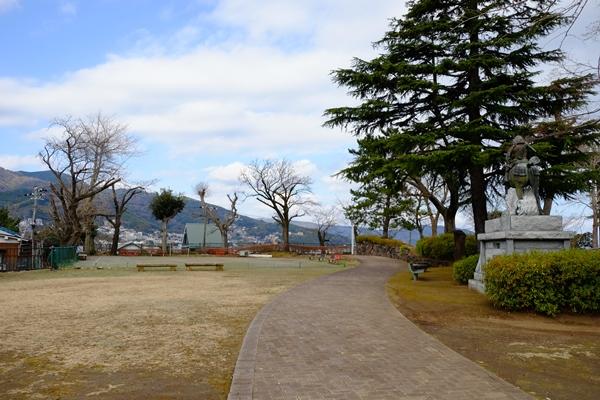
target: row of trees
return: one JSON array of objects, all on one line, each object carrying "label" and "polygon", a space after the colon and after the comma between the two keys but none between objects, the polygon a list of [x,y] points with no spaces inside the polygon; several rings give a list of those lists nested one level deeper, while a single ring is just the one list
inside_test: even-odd
[{"label": "row of trees", "polygon": [[[48,138],[39,156],[55,178],[50,184],[50,212],[53,222],[52,235],[57,242],[66,245],[78,245],[83,242],[86,253],[95,254],[94,240],[97,218],[104,218],[114,229],[111,248],[112,255],[117,253],[123,217],[129,204],[135,196],[145,191],[149,183],[141,185],[130,185],[125,182],[125,162],[137,153],[135,140],[127,131],[125,126],[101,114],[85,119],[64,118],[55,120],[53,125],[62,131],[59,135]],[[307,207],[315,204],[306,195],[310,193],[310,178],[297,173],[290,162],[284,160],[278,161],[267,160],[251,163],[240,177],[240,181],[251,190],[251,196],[275,211],[274,219],[282,228],[284,246],[289,247],[289,228],[292,220],[304,215]],[[195,188],[199,196],[204,216],[215,224],[221,233],[225,247],[229,244],[228,235],[238,216],[237,207],[239,193],[228,194],[230,208],[223,216],[207,203],[208,185],[202,182]],[[171,190],[163,189],[154,198],[150,206],[152,213],[161,223],[163,251],[166,253],[168,224],[186,205],[184,195],[175,195]],[[323,213],[315,213],[320,221],[318,233],[321,243],[325,242],[326,233],[331,223],[331,218],[326,218]]]},{"label": "row of trees", "polygon": [[[55,120],[53,125],[62,131],[59,135],[48,138],[39,156],[55,178],[50,184],[50,212],[53,222],[50,235],[59,243],[65,245],[78,245],[83,242],[86,253],[95,254],[94,240],[97,218],[104,218],[114,229],[110,253],[117,254],[123,217],[128,206],[135,196],[145,191],[149,184],[131,185],[125,182],[125,162],[137,153],[135,140],[127,131],[125,126],[101,114],[85,119],[64,118]],[[281,226],[284,246],[289,249],[289,232],[291,220],[306,215],[306,210],[311,207],[317,223],[319,241],[324,246],[328,229],[333,225],[335,213],[316,208],[316,204],[307,196],[310,192],[310,178],[297,173],[289,161],[264,160],[250,163],[240,177],[240,182],[250,189],[249,195],[274,211],[274,220]],[[239,215],[237,209],[239,193],[228,194],[229,208],[223,215],[206,202],[209,186],[202,182],[196,187],[204,217],[214,223],[220,232],[226,248],[229,244],[229,234]],[[185,208],[186,202],[184,195],[175,195],[171,190],[163,189],[152,200],[150,208],[155,218],[161,222],[163,253],[167,250],[168,223]]]},{"label": "row of trees", "polygon": [[392,20],[389,31],[375,44],[381,54],[372,60],[355,59],[351,68],[339,69],[333,72],[334,82],[349,89],[349,94],[358,101],[358,105],[328,109],[326,126],[347,129],[358,137],[358,147],[351,151],[354,160],[340,174],[359,185],[359,189],[353,192],[355,203],[346,211],[349,218],[359,223],[377,216],[379,225],[386,231],[389,224],[417,227],[425,217],[435,230],[439,216],[443,219],[445,232],[454,231],[457,212],[468,205],[471,209],[476,233],[483,232],[490,206],[494,212],[496,199],[503,197],[502,185],[504,152],[507,144],[517,135],[525,136],[544,163],[541,181],[544,213],[550,214],[554,198],[569,198],[578,191],[589,191],[599,180],[598,165],[591,162],[600,139],[600,121],[587,111],[587,106],[599,78],[591,74],[569,74],[547,82],[540,72],[549,65],[563,62],[566,54],[560,49],[547,49],[539,46],[550,34],[572,23],[572,19],[558,11],[556,2],[538,1],[517,2],[504,0],[410,1],[406,16]]}]

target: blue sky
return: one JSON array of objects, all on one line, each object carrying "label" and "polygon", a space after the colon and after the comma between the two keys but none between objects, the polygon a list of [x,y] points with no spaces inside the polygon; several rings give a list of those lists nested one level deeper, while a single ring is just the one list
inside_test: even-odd
[{"label": "blue sky", "polygon": [[[329,74],[332,69],[348,66],[351,58],[374,56],[371,42],[380,38],[387,27],[387,18],[402,15],[405,2],[394,0],[197,0],[161,1],[139,0],[0,0],[0,91],[0,166],[15,170],[36,170],[42,168],[34,156],[42,145],[42,138],[54,133],[46,129],[53,118],[69,115],[82,116],[103,112],[128,125],[129,131],[139,139],[143,154],[130,162],[130,180],[158,179],[157,187],[168,187],[191,195],[195,183],[206,180],[212,187],[212,202],[224,205],[227,193],[237,189],[237,176],[243,164],[257,158],[289,158],[301,171],[313,177],[315,199],[329,206],[347,198],[348,185],[331,177],[349,160],[347,150],[355,141],[348,133],[322,128],[324,109],[352,102],[343,91],[332,83]],[[597,57],[597,43],[572,41],[569,48],[578,59]],[[270,212],[249,198],[241,207],[243,213],[254,216],[269,216]],[[598,20],[600,8],[591,4],[584,16],[580,31],[591,21]]]}]

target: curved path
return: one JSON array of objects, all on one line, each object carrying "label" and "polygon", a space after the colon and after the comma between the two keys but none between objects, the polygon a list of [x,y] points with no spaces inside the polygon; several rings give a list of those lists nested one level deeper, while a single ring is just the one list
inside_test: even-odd
[{"label": "curved path", "polygon": [[238,359],[228,400],[315,399],[409,399],[413,400],[438,399],[451,400],[482,399],[533,399],[530,396],[463,357],[419,329],[402,315],[389,301],[384,288],[387,280],[406,265],[386,258],[363,257],[360,267],[333,274],[308,282],[281,295],[261,310],[249,328]]}]

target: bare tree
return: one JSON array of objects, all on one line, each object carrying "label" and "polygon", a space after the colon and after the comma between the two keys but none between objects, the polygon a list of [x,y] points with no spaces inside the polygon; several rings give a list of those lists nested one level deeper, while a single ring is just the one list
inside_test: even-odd
[{"label": "bare tree", "polygon": [[123,216],[127,210],[128,205],[134,197],[141,193],[145,192],[146,188],[150,184],[141,184],[139,185],[130,185],[117,189],[115,184],[111,188],[111,193],[110,204],[106,207],[106,212],[101,212],[97,215],[104,217],[109,224],[113,227],[113,238],[112,236],[110,255],[117,255]]},{"label": "bare tree", "polygon": [[312,217],[314,223],[316,224],[317,234],[320,246],[324,246],[326,245],[328,233],[331,228],[336,224],[337,220],[336,216],[337,210],[334,206],[326,208],[325,207],[317,206],[312,209],[310,213]]},{"label": "bare tree", "polygon": [[56,119],[52,125],[62,129],[62,134],[57,138],[48,138],[39,156],[42,161],[49,169],[56,179],[50,186],[52,194],[50,201],[52,216],[57,236],[63,244],[80,244],[82,235],[86,236],[86,251],[94,252],[93,243],[93,226],[96,213],[93,201],[98,194],[108,189],[120,181],[119,172],[126,157],[132,154],[134,147],[134,140],[126,134],[125,127],[99,114],[86,120],[69,118]]},{"label": "bare tree", "polygon": [[310,177],[300,175],[288,160],[256,160],[247,166],[245,171],[240,175],[240,181],[251,189],[250,197],[254,197],[261,203],[272,209],[275,214],[272,218],[282,227],[282,236],[285,251],[289,251],[289,232],[290,222],[294,219],[305,215],[305,209],[315,203],[306,196],[311,192],[310,186],[312,182]]},{"label": "bare tree", "polygon": [[[99,113],[84,120],[80,119],[77,122],[78,127],[83,133],[87,143],[86,152],[86,158],[92,162],[92,168],[89,180],[89,185],[94,185],[97,181],[120,175],[124,162],[136,152],[136,142],[127,132],[127,127],[108,117]],[[96,216],[94,204],[94,195],[86,199],[85,209],[89,211],[84,213],[85,251],[89,254],[95,254],[93,233]]]},{"label": "bare tree", "polygon": [[196,187],[196,191],[200,197],[201,205],[205,216],[217,226],[222,238],[224,247],[229,249],[229,233],[232,227],[239,215],[237,209],[238,194],[235,191],[232,195],[228,194],[227,195],[230,205],[229,209],[222,218],[214,208],[210,207],[206,201],[206,198],[208,194],[208,184],[204,183],[199,183]]}]

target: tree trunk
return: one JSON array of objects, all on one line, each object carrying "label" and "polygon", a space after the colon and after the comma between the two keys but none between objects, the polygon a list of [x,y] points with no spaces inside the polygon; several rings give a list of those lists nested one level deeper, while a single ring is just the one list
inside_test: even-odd
[{"label": "tree trunk", "polygon": [[113,226],[114,230],[111,246],[111,255],[117,255],[118,251],[118,246],[120,238],[120,233],[121,223],[120,218],[117,217]]},{"label": "tree trunk", "polygon": [[388,217],[384,217],[382,229],[382,237],[387,239],[388,237],[389,239],[389,232],[390,218]]},{"label": "tree trunk", "polygon": [[448,208],[444,214],[443,213],[444,225],[444,233],[453,233],[456,229],[455,221],[457,210],[455,210]]},{"label": "tree trunk", "polygon": [[[478,8],[479,0],[469,0],[466,5],[466,19],[465,26],[469,32],[469,65],[467,71],[468,86],[467,93],[471,95],[479,91],[481,86],[479,53],[479,37],[480,11]],[[471,200],[472,204],[474,225],[476,233],[485,233],[485,221],[487,218],[487,200],[485,192],[486,186],[483,167],[476,164],[477,160],[470,160],[471,164],[469,168],[469,172],[471,188]],[[469,124],[477,124],[481,116],[480,104],[472,103],[466,106]],[[477,134],[468,139],[471,144],[478,146],[482,146],[482,139]],[[474,125],[468,128],[473,129]]]},{"label": "tree trunk", "polygon": [[551,213],[552,208],[553,204],[553,196],[547,196],[544,200],[542,212],[543,212],[543,215],[550,215]]},{"label": "tree trunk", "polygon": [[474,225],[476,233],[485,233],[485,222],[487,218],[487,201],[485,193],[485,181],[482,167],[474,166],[470,168],[471,192],[471,196],[473,215]]},{"label": "tree trunk", "polygon": [[167,229],[168,225],[168,221],[167,220],[163,220],[162,223],[162,249],[163,255],[166,255],[167,253],[167,240],[168,238],[167,233],[168,233]]},{"label": "tree trunk", "polygon": [[439,217],[439,213],[435,213],[437,214],[435,216],[434,213],[430,213],[429,217],[431,226],[431,235],[432,237],[436,237],[438,232],[437,233],[437,228]]},{"label": "tree trunk", "polygon": [[319,243],[321,247],[324,247],[325,245],[325,237],[324,233],[320,230],[317,231],[318,239]]},{"label": "tree trunk", "polygon": [[223,243],[224,248],[227,249],[229,248],[228,238],[228,234],[227,229],[224,229],[221,231],[221,235]]},{"label": "tree trunk", "polygon": [[86,222],[85,229],[84,252],[88,255],[95,255],[96,253],[95,242],[93,232],[94,228],[94,224],[93,219],[90,223],[90,221]]},{"label": "tree trunk", "polygon": [[283,251],[288,252],[289,252],[290,247],[289,240],[289,222],[285,221],[282,221],[282,231],[283,247]]},{"label": "tree trunk", "polygon": [[592,248],[599,248],[600,220],[600,195],[599,190],[597,185],[593,185],[593,186],[590,192],[590,199],[592,211]]}]

